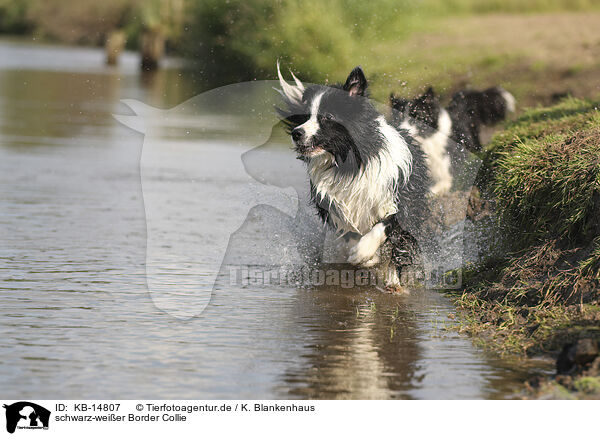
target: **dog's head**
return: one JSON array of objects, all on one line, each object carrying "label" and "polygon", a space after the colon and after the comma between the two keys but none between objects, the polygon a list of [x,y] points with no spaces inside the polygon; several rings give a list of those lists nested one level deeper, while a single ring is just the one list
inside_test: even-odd
[{"label": "dog's head", "polygon": [[430,86],[422,95],[418,96],[411,100],[396,97],[393,93],[390,97],[390,102],[393,112],[393,122],[399,124],[406,123],[416,129],[419,134],[424,135],[439,128],[439,123],[442,107],[435,95],[433,90]]},{"label": "dog's head", "polygon": [[288,108],[285,110],[279,109],[280,114],[288,127],[298,158],[307,161],[318,158],[328,160],[340,169],[345,166],[354,169],[362,164],[377,152],[378,143],[372,139],[379,136],[380,119],[381,115],[366,98],[368,83],[363,71],[359,66],[351,71],[343,85],[326,86],[318,85],[305,86],[294,76],[297,85],[289,85],[280,75],[281,93]]},{"label": "dog's head", "polygon": [[479,112],[483,123],[489,125],[495,124],[505,119],[509,112],[515,112],[515,99],[510,93],[499,86],[485,89],[479,96],[478,101]]},{"label": "dog's head", "polygon": [[512,94],[499,86],[495,86],[482,91],[466,89],[458,92],[453,95],[449,106],[453,111],[470,122],[476,124],[493,125],[505,119],[509,113],[515,111],[516,102]]}]

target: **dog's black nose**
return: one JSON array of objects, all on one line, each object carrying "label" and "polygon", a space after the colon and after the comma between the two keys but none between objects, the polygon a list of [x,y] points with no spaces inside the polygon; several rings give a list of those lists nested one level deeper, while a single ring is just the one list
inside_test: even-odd
[{"label": "dog's black nose", "polygon": [[296,127],[298,128],[294,128],[291,133],[292,138],[294,141],[298,141],[302,139],[304,135],[304,130],[300,128]]}]

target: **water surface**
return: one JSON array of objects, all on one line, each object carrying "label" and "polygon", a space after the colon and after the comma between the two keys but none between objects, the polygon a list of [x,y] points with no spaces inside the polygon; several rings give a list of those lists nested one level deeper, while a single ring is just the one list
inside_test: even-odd
[{"label": "water surface", "polygon": [[[118,123],[111,114],[129,112],[120,99],[136,99],[164,109],[183,102],[198,92],[203,80],[173,64],[151,76],[140,76],[135,55],[126,53],[120,67],[104,67],[101,50],[64,48],[3,41],[0,45],[0,248],[0,347],[2,351],[0,390],[9,398],[399,398],[407,399],[502,398],[513,395],[523,380],[538,370],[486,354],[452,329],[452,304],[434,291],[414,291],[408,296],[388,295],[373,288],[349,289],[338,286],[299,287],[292,284],[235,282],[225,278],[215,286],[208,306],[200,315],[186,319],[172,315],[165,307],[182,307],[177,293],[150,295],[146,275],[147,221],[148,205],[144,203],[140,165],[144,136]],[[194,253],[195,268],[211,265],[219,254],[212,237],[234,229],[225,264],[270,268],[300,256],[285,252],[291,226],[311,229],[311,217],[292,216],[270,204],[252,207],[241,199],[256,180],[231,168],[242,168],[242,148],[228,118],[212,117],[205,130],[173,129],[164,132],[152,180],[159,181],[146,199],[154,205],[183,204],[195,221],[166,215],[161,222],[174,223],[190,235],[183,241]],[[190,167],[180,167],[182,153],[208,163],[212,170],[190,178]],[[269,158],[280,170],[294,160],[286,146],[269,148]],[[179,274],[164,272],[167,286],[177,286]],[[200,201],[193,195],[195,188],[209,194]],[[283,199],[304,203],[284,190]],[[220,219],[206,222],[217,211]]]}]

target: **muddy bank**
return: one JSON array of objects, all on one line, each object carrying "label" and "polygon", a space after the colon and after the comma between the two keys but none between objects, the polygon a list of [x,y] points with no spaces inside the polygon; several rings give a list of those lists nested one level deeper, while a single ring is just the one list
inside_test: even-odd
[{"label": "muddy bank", "polygon": [[504,130],[496,134],[482,156],[484,163],[476,184],[480,194],[479,203],[495,212],[502,254],[486,258],[481,264],[463,271],[463,290],[454,296],[463,321],[462,330],[482,340],[485,345],[503,353],[517,353],[527,356],[549,356],[557,360],[557,375],[551,379],[533,380],[528,384],[532,397],[600,397],[600,355],[598,351],[600,336],[600,166],[600,101],[568,98],[553,106],[527,110]]}]

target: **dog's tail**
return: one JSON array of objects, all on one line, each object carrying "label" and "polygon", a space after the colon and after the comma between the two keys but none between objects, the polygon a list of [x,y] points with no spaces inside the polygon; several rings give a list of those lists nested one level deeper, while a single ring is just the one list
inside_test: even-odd
[{"label": "dog's tail", "polygon": [[397,96],[393,93],[391,93],[389,99],[390,105],[392,109],[400,113],[404,112],[406,107],[409,102],[407,99]]},{"label": "dog's tail", "polygon": [[500,93],[505,102],[506,106],[506,110],[511,113],[514,113],[516,110],[516,100],[514,96],[509,92],[502,88],[502,87],[499,86],[494,89],[497,89]]}]

